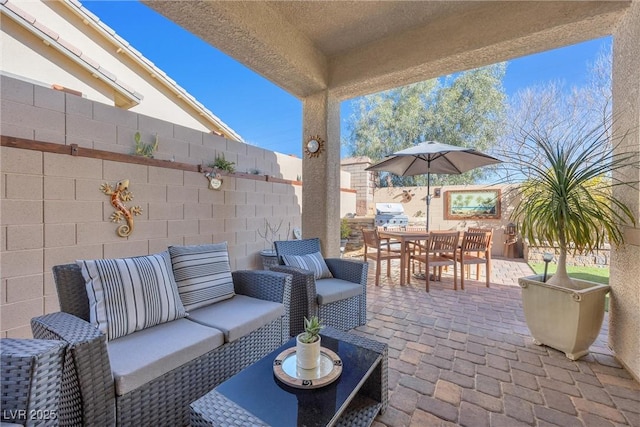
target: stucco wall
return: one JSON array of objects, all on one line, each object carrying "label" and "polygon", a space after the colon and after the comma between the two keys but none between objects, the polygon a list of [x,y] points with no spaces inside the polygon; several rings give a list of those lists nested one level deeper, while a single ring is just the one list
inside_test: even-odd
[{"label": "stucco wall", "polygon": [[[86,25],[64,5],[58,2],[22,1],[14,4],[36,19],[38,24],[43,24],[62,38],[87,55],[95,62],[133,90],[144,96],[140,104],[131,108],[134,112],[170,121],[187,127],[204,131],[209,129],[184,110],[186,105],[179,105],[180,101],[132,60],[117,51],[114,45],[107,41],[90,27]],[[23,76],[48,85],[57,84],[82,92],[89,99],[113,105],[113,89],[96,79],[88,72],[49,46],[45,45],[41,39],[30,33],[7,17],[2,16],[2,35],[1,54],[3,58],[1,69],[14,75]]]},{"label": "stucco wall", "polygon": [[[258,252],[269,246],[259,235],[265,220],[283,222],[282,233],[287,229],[301,226],[301,208],[302,186],[298,183],[225,177],[221,191],[209,190],[203,173],[2,146],[0,153],[0,226],[2,239],[0,245],[0,336],[21,337],[30,335],[29,321],[32,317],[59,309],[51,271],[51,266],[84,258],[105,258],[141,255],[162,251],[172,244],[194,244],[228,241],[233,269],[261,268]],[[174,159],[192,165],[207,164],[220,154],[235,162],[239,171],[258,169],[264,174],[285,179],[300,170],[300,160],[184,127],[3,76],[1,80],[0,132],[5,136],[97,149],[129,154],[134,146],[133,135],[139,130],[147,143],[158,133],[160,150],[154,155],[158,159]],[[113,211],[108,197],[99,190],[101,183],[113,183],[125,178],[130,180],[130,189],[135,198],[126,205],[142,207],[142,215],[135,217],[135,230],[129,238],[116,236],[116,225],[108,219]],[[355,206],[355,193],[347,192],[345,197]]]},{"label": "stucco wall", "polygon": [[[627,228],[625,233],[626,245],[620,249],[612,251],[610,282],[612,288],[610,312],[609,343],[618,358],[639,381],[640,378],[640,228]],[[640,2],[634,1],[626,16],[620,23],[614,34],[613,63],[613,115],[616,119],[615,126],[619,134],[629,131],[624,150],[636,153],[636,160],[640,163]],[[640,224],[640,193],[636,190],[619,186],[614,191],[616,196],[626,201],[636,215],[636,219]],[[617,178],[636,183],[640,181],[640,170],[631,167],[617,173]]]}]

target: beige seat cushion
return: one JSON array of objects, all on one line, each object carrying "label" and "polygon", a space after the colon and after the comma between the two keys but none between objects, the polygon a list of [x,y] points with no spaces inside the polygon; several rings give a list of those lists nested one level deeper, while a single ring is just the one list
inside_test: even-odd
[{"label": "beige seat cushion", "polygon": [[332,278],[327,279],[316,280],[316,285],[317,301],[319,305],[323,305],[328,304],[362,294],[363,290],[362,285],[340,279]]},{"label": "beige seat cushion", "polygon": [[115,382],[116,394],[123,395],[172,370],[224,344],[224,334],[219,330],[201,325],[186,319],[180,319],[142,330],[108,342],[108,351]]},{"label": "beige seat cushion", "polygon": [[211,305],[190,311],[188,318],[203,325],[210,326],[223,331],[226,342],[232,342],[268,324],[281,317],[284,313],[284,304],[273,302],[250,297],[243,295],[235,295],[233,298],[218,302]]}]

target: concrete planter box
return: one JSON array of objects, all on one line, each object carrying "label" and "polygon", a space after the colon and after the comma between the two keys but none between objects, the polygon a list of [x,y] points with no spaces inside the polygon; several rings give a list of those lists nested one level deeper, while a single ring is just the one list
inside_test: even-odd
[{"label": "concrete planter box", "polygon": [[525,318],[535,344],[548,346],[565,353],[566,357],[572,360],[576,360],[588,353],[588,349],[598,336],[603,321],[605,304],[605,296],[610,290],[609,286],[587,281],[573,279],[582,289],[575,290],[557,286],[542,282],[542,274],[518,279],[522,292],[522,299]]}]

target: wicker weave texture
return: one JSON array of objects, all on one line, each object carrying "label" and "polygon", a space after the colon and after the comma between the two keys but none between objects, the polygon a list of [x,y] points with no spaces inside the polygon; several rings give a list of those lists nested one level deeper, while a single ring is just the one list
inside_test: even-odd
[{"label": "wicker weave texture", "polygon": [[304,317],[308,318],[317,314],[317,306],[315,280],[313,274],[309,271],[294,267],[278,265],[271,267],[271,271],[286,273],[292,276],[291,297],[291,301],[289,313],[290,323],[290,335],[295,336],[304,331]]},{"label": "wicker weave texture", "polygon": [[59,417],[61,425],[70,426],[93,425],[113,425],[115,421],[115,401],[113,387],[114,381],[111,370],[108,356],[105,336],[89,323],[70,314],[58,312],[31,319],[31,326],[35,338],[61,340],[68,344],[65,360],[62,382]]},{"label": "wicker weave texture", "polygon": [[84,277],[82,276],[80,267],[76,264],[66,264],[64,265],[57,265],[52,268],[57,291],[60,304],[61,312],[72,314],[86,321],[90,321],[89,306],[89,302]]},{"label": "wicker weave texture", "polygon": [[[362,287],[362,293],[358,296],[352,297],[358,302],[357,315],[358,318],[356,326],[349,328],[338,328],[342,330],[347,330],[357,326],[361,326],[366,324],[366,312],[367,290],[368,263],[354,260],[348,260],[337,258],[325,259],[334,277],[351,282],[360,284]],[[351,310],[349,313],[354,314]]]},{"label": "wicker weave texture", "polygon": [[301,255],[310,254],[318,252],[321,252],[320,240],[317,238],[313,238],[309,239],[280,241],[275,241],[274,245],[279,260],[282,255]]},{"label": "wicker weave texture", "polygon": [[[230,426],[254,426],[259,427],[270,426],[221,394],[214,390],[195,402],[191,406],[191,427],[209,427],[214,425],[223,427]],[[215,424],[212,420],[223,421]]]},{"label": "wicker weave texture", "polygon": [[362,401],[352,403],[347,411],[345,411],[335,425],[337,427],[367,427],[371,425],[374,418],[380,411],[381,407],[381,403],[375,403],[363,399]]},{"label": "wicker weave texture", "polygon": [[318,306],[318,316],[322,321],[324,325],[334,327],[340,330],[345,331],[352,329],[360,325],[359,314],[360,302],[358,297],[353,297],[347,299],[341,300],[328,304]]},{"label": "wicker weave texture", "polygon": [[224,345],[122,396],[117,397],[117,426],[167,425],[176,426],[189,424],[189,404],[197,399],[227,379],[282,345],[282,324],[278,321],[267,325],[238,340]]},{"label": "wicker weave texture", "polygon": [[2,421],[32,426],[59,426],[58,416],[65,343],[60,341],[21,339],[1,339],[0,344],[2,397],[1,395]]},{"label": "wicker weave texture", "polygon": [[[122,396],[114,396],[114,382],[109,363],[105,336],[86,321],[78,317],[87,312],[81,304],[88,304],[84,282],[79,267],[74,264],[54,267],[54,276],[61,301],[61,306],[73,311],[73,315],[66,313],[49,314],[32,320],[34,336],[47,339],[59,339],[67,342],[71,350],[65,367],[62,392],[65,410],[61,412],[61,425],[94,425],[98,426],[121,425],[189,425],[189,404],[225,380],[277,348],[289,339],[289,319],[292,277],[286,274],[266,271],[243,271],[233,272],[234,287],[236,293],[281,303],[286,307],[282,317],[244,337],[215,349],[156,379]],[[70,298],[65,303],[61,298]]]}]

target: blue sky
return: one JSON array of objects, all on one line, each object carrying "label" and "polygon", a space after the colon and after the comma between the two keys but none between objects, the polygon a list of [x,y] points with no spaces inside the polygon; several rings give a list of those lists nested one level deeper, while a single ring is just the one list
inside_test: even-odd
[{"label": "blue sky", "polygon": [[[270,82],[155,12],[139,2],[129,1],[84,1],[83,5],[176,81],[197,99],[250,143],[260,147],[300,157],[302,149],[302,107],[300,101]],[[602,48],[612,43],[608,37],[509,61],[503,83],[508,96],[520,89],[554,80],[563,81],[567,87],[584,84],[588,68]],[[346,121],[351,112],[350,101],[344,101],[341,106],[342,136],[346,135]]]}]

